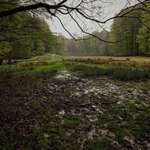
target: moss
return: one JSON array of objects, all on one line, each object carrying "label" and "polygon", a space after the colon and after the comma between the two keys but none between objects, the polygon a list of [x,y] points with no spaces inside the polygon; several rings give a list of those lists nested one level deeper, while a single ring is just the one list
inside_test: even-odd
[{"label": "moss", "polygon": [[[98,150],[117,149],[112,142],[115,141],[122,146],[120,149],[126,148],[124,137],[134,137],[137,145],[139,144],[144,145],[145,140],[147,143],[150,134],[149,130],[150,114],[149,102],[148,100],[150,84],[147,82],[132,82],[128,84],[130,82],[116,81],[118,80],[102,79],[92,78],[92,84],[101,85],[108,83],[118,84],[121,89],[119,94],[113,93],[106,95],[100,94],[100,98],[96,97],[91,92],[89,96],[84,95],[79,102],[77,97],[70,97],[69,92],[64,92],[66,91],[74,89],[78,86],[82,93],[81,86],[75,82],[79,80],[59,81],[58,83],[55,78],[50,79],[50,77],[56,74],[60,70],[67,69],[75,73],[79,73],[81,76],[98,77],[104,75],[106,75],[115,79],[126,80],[136,80],[148,78],[149,71],[148,69],[135,66],[124,65],[117,66],[119,65],[114,66],[107,64],[95,65],[91,64],[67,62],[62,62],[34,63],[30,63],[27,65],[5,65],[0,67],[0,71],[1,75],[0,80],[1,86],[1,107],[0,111],[2,120],[1,123],[0,133],[1,137],[0,140],[0,149],[9,150],[14,150],[18,149],[27,150],[35,149],[44,150],[52,149],[59,150],[67,150],[80,149],[80,143],[85,137],[87,142],[84,145],[86,150]],[[119,95],[133,92],[133,88],[137,88],[146,92],[137,97],[139,98],[132,99],[126,98],[122,100]],[[90,100],[91,105],[97,106],[101,108],[102,113],[98,113],[95,109],[88,106],[87,107],[90,111],[87,113],[83,108],[83,102]],[[94,140],[88,142],[87,134],[93,126],[96,128],[96,133],[94,136]],[[91,122],[87,120],[86,114],[99,117],[97,122]],[[69,113],[71,109],[80,110],[81,115],[73,116]],[[67,109],[66,114],[60,117],[58,113],[59,108],[63,109]],[[49,86],[54,86],[56,81],[56,88],[63,84],[63,88],[57,91]],[[106,135],[102,135],[101,130],[105,130],[114,134],[116,136],[112,136],[106,133]],[[65,99],[70,100],[70,103],[66,102]],[[121,101],[121,104],[116,102]]]},{"label": "moss", "polygon": [[104,139],[103,137],[98,140],[93,141],[88,143],[86,149],[87,150],[111,150],[109,149],[113,150],[116,149],[112,146],[111,142],[113,142],[109,139],[105,137]]},{"label": "moss", "polygon": [[63,124],[64,126],[73,128],[77,126],[81,123],[81,120],[77,117],[73,117],[71,116],[69,117],[70,116],[64,118],[64,123]]},{"label": "moss", "polygon": [[149,125],[150,121],[150,108],[148,108],[146,109],[140,113],[139,114],[136,119],[131,122],[130,125],[130,129],[132,134],[138,139],[142,141],[143,141],[150,138],[150,132],[149,127],[150,123]]}]

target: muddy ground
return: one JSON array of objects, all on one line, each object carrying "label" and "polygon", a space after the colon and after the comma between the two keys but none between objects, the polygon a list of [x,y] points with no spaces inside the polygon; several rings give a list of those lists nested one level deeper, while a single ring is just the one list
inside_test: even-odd
[{"label": "muddy ground", "polygon": [[5,80],[0,80],[0,149],[8,150],[34,150],[105,150],[150,150],[150,80],[129,82],[120,81],[105,77],[93,78],[82,78],[69,74],[66,72],[62,72],[54,77],[15,77]]}]

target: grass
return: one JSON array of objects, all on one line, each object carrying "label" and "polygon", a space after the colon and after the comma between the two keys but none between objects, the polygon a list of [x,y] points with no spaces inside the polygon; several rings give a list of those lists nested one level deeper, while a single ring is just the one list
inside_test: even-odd
[{"label": "grass", "polygon": [[85,77],[90,76],[88,77],[94,76],[96,77],[105,75],[108,76],[112,77],[113,79],[126,80],[135,80],[146,79],[150,78],[150,69],[145,67],[146,68],[139,66],[121,65],[109,65],[103,64],[105,65],[99,65],[91,64],[70,62],[71,63],[66,63],[67,66],[70,71],[75,72],[83,77]]},{"label": "grass", "polygon": [[69,129],[69,127],[74,128],[79,125],[81,121],[80,120],[80,119],[76,117],[71,117],[73,116],[69,117],[70,116],[64,118],[64,126],[68,127]]},{"label": "grass", "polygon": [[45,75],[47,74],[51,76],[55,74],[60,70],[63,70],[65,66],[63,65],[65,64],[57,62],[55,63],[51,63],[48,65],[37,66],[35,65],[28,65],[30,64],[23,66],[13,65],[9,66],[11,65],[5,65],[0,67],[0,76],[3,77],[18,76],[27,75],[25,76],[30,75],[37,75],[35,76],[41,75]]},{"label": "grass", "polygon": [[44,75],[49,74],[47,75],[52,75],[56,74],[59,70],[63,70],[65,66],[64,65],[61,60],[63,59],[60,56],[48,54],[47,55],[39,56],[34,57],[30,59],[24,60],[21,61],[16,64],[9,65],[5,64],[1,66],[0,67],[0,76],[3,77],[17,76],[24,75]]},{"label": "grass", "polygon": [[135,57],[130,57],[132,56],[128,57],[121,57],[105,56],[80,56],[82,57],[78,56],[80,57],[70,57],[66,58],[69,60],[82,61],[80,60],[86,61],[90,61],[88,60],[96,62],[102,62],[100,61],[105,62],[110,62],[114,61],[112,62],[117,61],[117,62],[119,61],[126,62],[130,62],[143,63],[141,64],[146,63],[150,63],[150,61],[149,57],[139,57],[141,56]]},{"label": "grass", "polygon": [[88,57],[76,58],[72,57],[68,58],[64,58],[60,56],[48,54],[47,55],[39,56],[11,65],[4,65],[0,66],[0,73],[1,77],[6,77],[14,75],[38,75],[47,74],[52,75],[56,74],[59,70],[67,69],[72,72],[74,72],[83,77],[89,77],[108,76],[112,77],[113,79],[124,80],[124,81],[129,80],[134,80],[149,79],[150,77],[150,64],[148,60],[148,58],[130,58],[122,57],[124,58],[118,57],[94,57]]}]

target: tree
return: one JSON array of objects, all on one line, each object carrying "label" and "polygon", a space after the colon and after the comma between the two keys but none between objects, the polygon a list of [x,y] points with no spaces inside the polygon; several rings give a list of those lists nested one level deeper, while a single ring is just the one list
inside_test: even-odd
[{"label": "tree", "polygon": [[0,42],[0,66],[3,62],[3,60],[8,54],[11,50],[12,49],[11,45],[7,42]]},{"label": "tree", "polygon": [[[128,13],[128,16],[127,16],[123,18],[115,19],[112,27],[111,36],[112,39],[118,41],[120,40],[120,42],[119,42],[113,46],[113,52],[119,55],[130,55],[134,56],[135,55],[140,55],[139,50],[137,38],[138,31],[141,25],[141,21],[140,20],[142,13],[142,11],[136,10],[136,11]],[[119,13],[121,14],[125,11],[123,10]],[[141,5],[137,5],[137,8],[141,7],[139,6]],[[131,10],[130,9],[130,8],[126,10],[127,11]]]},{"label": "tree", "polygon": [[[81,31],[86,34],[91,35],[100,40],[105,42],[109,42],[110,41],[105,40],[98,36],[96,36],[88,32],[82,28],[81,23],[79,20],[85,21],[86,20],[94,22],[98,24],[104,24],[109,21],[115,18],[121,18],[126,17],[127,14],[136,11],[134,10],[150,11],[147,8],[145,3],[149,1],[147,0],[136,0],[131,3],[127,0],[123,0],[127,3],[127,7],[131,5],[130,10],[126,11],[124,9],[124,12],[113,17],[108,18],[104,20],[102,20],[98,17],[102,15],[102,11],[101,8],[104,2],[106,1],[94,0],[82,0],[78,1],[70,0],[60,0],[62,1],[54,0],[51,1],[47,0],[41,0],[40,2],[37,0],[22,0],[18,6],[11,9],[5,10],[0,12],[0,17],[5,17],[18,13],[18,12],[31,11],[35,14],[41,14],[41,13],[46,15],[46,17],[49,13],[51,18],[52,17],[58,20],[63,27],[66,32],[75,39],[75,38],[67,28],[66,28],[61,19],[61,15],[67,16],[71,18]],[[6,3],[8,4],[13,2],[9,2],[11,1],[6,2],[3,0],[2,1],[1,3]],[[141,3],[141,7],[135,7],[139,4],[136,3]],[[110,42],[111,43],[115,43],[111,41]],[[75,18],[80,18],[78,19]]]},{"label": "tree", "polygon": [[[139,32],[137,36],[138,40],[138,41],[140,52],[142,55],[146,55],[150,54],[150,14],[146,13],[143,14],[143,18],[142,20],[143,24],[139,30]],[[150,4],[148,7],[150,8]]]},{"label": "tree", "polygon": [[[71,55],[89,56],[90,55],[96,56],[101,55],[109,55],[108,43],[101,41],[99,39],[89,36],[79,37],[80,40],[76,41],[72,40],[68,40],[67,45],[68,53]],[[109,39],[109,32],[105,31],[101,31],[101,32],[96,31],[91,34],[98,36],[99,36],[106,39],[106,40]]]},{"label": "tree", "polygon": [[[2,64],[3,60],[4,59],[8,59],[8,63],[10,64],[12,63],[12,59],[29,58],[33,55],[42,54],[46,52],[50,52],[52,49],[54,41],[54,37],[52,33],[49,28],[48,24],[41,18],[32,16],[30,13],[24,12],[18,14],[14,16],[9,16],[6,18],[1,18],[0,27],[0,55],[1,53],[0,59]],[[8,3],[3,3],[3,8],[1,9],[9,9],[10,6],[14,6],[17,5],[17,1],[15,4],[13,1],[12,5],[8,5]],[[8,47],[9,47],[11,47],[9,51],[7,51]],[[5,43],[5,46],[4,45],[3,43]]]}]

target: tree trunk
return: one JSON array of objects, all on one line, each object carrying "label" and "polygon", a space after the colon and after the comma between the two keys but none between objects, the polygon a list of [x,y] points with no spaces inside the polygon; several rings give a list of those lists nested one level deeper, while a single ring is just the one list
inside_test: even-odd
[{"label": "tree trunk", "polygon": [[2,65],[3,61],[3,59],[0,59],[0,65]]},{"label": "tree trunk", "polygon": [[8,64],[12,64],[12,60],[10,56],[8,59]]},{"label": "tree trunk", "polygon": [[8,55],[8,64],[12,64],[12,52],[10,51]]}]

